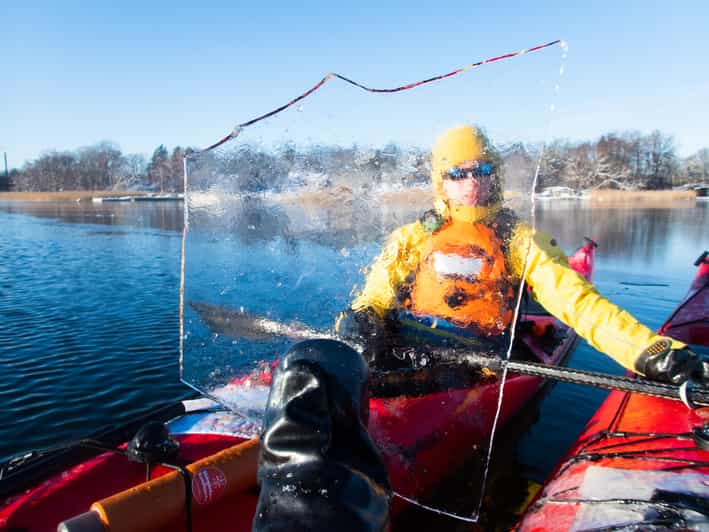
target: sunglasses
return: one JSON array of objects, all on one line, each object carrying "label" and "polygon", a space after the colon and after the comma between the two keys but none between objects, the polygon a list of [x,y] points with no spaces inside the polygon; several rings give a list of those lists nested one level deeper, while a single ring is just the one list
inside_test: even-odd
[{"label": "sunglasses", "polygon": [[494,167],[492,163],[488,162],[477,163],[477,166],[470,168],[465,168],[453,167],[445,171],[443,175],[444,179],[455,180],[461,180],[473,178],[490,177],[494,172]]}]

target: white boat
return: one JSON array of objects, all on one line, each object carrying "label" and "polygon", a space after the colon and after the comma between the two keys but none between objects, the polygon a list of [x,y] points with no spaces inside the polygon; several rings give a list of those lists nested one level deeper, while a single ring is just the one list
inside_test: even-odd
[{"label": "white boat", "polygon": [[128,202],[132,201],[133,197],[131,196],[104,196],[102,197],[93,197],[91,201],[95,203],[112,202]]},{"label": "white boat", "polygon": [[180,193],[160,193],[156,194],[150,194],[139,196],[134,196],[133,199],[135,201],[180,201],[184,199],[184,194]]},{"label": "white boat", "polygon": [[541,192],[535,193],[535,199],[548,200],[576,200],[583,199],[584,196],[579,192],[569,187],[561,186],[552,186],[544,188]]}]

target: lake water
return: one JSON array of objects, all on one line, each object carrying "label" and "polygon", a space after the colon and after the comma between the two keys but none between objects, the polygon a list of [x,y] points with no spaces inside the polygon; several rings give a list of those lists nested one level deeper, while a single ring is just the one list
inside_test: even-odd
[{"label": "lake water", "polygon": [[[189,396],[193,393],[179,382],[178,357],[179,321],[178,309],[182,203],[6,203],[0,203],[0,402],[0,458],[75,438],[111,423],[120,422],[155,405]],[[685,293],[694,274],[693,260],[708,246],[709,202],[678,208],[592,208],[581,202],[561,202],[537,206],[537,225],[556,236],[564,249],[572,252],[587,234],[599,242],[595,280],[601,292],[653,328],[659,326]],[[559,383],[542,399],[538,421],[522,435],[519,454],[527,476],[542,480],[606,395],[604,391]],[[567,362],[571,367],[620,373],[619,366],[581,341]]]}]

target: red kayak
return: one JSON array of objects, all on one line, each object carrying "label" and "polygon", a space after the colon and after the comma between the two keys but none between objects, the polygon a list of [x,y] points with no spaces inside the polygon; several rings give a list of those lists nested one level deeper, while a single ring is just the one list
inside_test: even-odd
[{"label": "red kayak", "polygon": [[[709,407],[690,409],[681,402],[630,393],[613,391],[599,408],[571,449],[552,474],[518,526],[519,531],[554,530],[709,530]],[[660,332],[695,345],[696,352],[708,356],[709,336],[709,259],[706,251],[697,261],[698,271],[687,296],[661,328]]]},{"label": "red kayak", "polygon": [[[370,402],[370,432],[382,450],[394,491],[417,500],[427,500],[446,477],[474,457],[487,443],[498,401],[499,381],[494,373],[444,365],[382,374],[374,379],[374,397]],[[109,530],[184,530],[185,482],[182,474],[169,467],[155,466],[148,471],[151,480],[146,483],[146,465],[126,460],[124,443],[115,450],[77,461],[75,457],[31,456],[14,464],[6,464],[0,479],[0,497],[6,497],[0,509],[0,530],[44,531],[56,529],[58,523],[93,509],[77,521],[67,523],[64,530],[87,530],[86,519]],[[185,401],[186,411],[164,413],[163,418],[173,418],[168,426],[173,437],[180,443],[179,454],[170,462],[190,470],[192,498],[192,530],[250,530],[257,497],[256,476],[257,440],[248,438],[255,428],[242,418],[220,410],[208,400]],[[577,339],[574,332],[530,302],[520,320],[520,343],[513,351],[513,357],[554,365],[562,362]],[[506,383],[504,400],[499,422],[502,427],[545,384],[542,378],[509,373]],[[570,263],[584,276],[591,279],[595,244],[589,241],[570,257]],[[257,385],[268,385],[268,367],[262,375],[252,376]],[[25,471],[32,469],[36,481],[28,483]],[[25,490],[10,495],[13,485]],[[428,380],[435,384],[422,393]],[[54,473],[42,475],[43,469],[54,469]],[[395,513],[405,506],[399,501]],[[122,441],[130,438],[122,430]],[[63,459],[67,465],[59,468]]]},{"label": "red kayak", "polygon": [[689,344],[709,346],[709,298],[709,291],[706,287],[709,283],[709,252],[705,251],[694,263],[698,267],[696,275],[685,298],[664,325],[660,328],[659,332]]}]

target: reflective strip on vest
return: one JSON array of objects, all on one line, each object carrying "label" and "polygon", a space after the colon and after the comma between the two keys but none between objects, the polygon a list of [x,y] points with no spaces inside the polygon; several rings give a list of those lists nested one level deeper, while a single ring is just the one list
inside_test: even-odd
[{"label": "reflective strip on vest", "polygon": [[439,251],[435,251],[432,256],[433,260],[433,267],[438,274],[442,277],[459,277],[473,279],[479,275],[482,269],[483,263],[483,259],[476,257],[465,257],[455,254],[446,254]]}]

